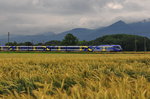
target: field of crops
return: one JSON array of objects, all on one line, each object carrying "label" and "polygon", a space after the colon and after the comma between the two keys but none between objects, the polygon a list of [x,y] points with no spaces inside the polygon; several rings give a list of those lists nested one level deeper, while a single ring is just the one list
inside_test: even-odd
[{"label": "field of crops", "polygon": [[150,97],[150,54],[40,54],[36,53],[32,54],[24,53],[1,53],[0,56],[0,99],[149,99]]}]

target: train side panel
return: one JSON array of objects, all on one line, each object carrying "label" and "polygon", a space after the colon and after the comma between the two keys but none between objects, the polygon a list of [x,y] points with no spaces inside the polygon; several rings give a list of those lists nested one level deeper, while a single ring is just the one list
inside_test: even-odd
[{"label": "train side panel", "polygon": [[122,49],[120,45],[102,45],[100,46],[0,46],[0,51],[87,51],[92,52],[96,51],[94,52],[109,51],[122,51]]}]

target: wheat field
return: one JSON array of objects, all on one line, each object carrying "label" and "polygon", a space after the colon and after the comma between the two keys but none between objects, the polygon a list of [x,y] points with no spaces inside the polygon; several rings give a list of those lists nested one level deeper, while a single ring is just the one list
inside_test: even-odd
[{"label": "wheat field", "polygon": [[1,53],[0,56],[0,99],[149,99],[150,97],[150,54],[37,54],[39,53],[29,54],[13,53],[9,54],[5,53]]}]

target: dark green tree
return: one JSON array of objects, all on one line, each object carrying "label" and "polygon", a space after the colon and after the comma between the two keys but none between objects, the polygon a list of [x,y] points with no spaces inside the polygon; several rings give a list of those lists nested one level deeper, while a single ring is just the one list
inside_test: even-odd
[{"label": "dark green tree", "polygon": [[70,34],[67,34],[64,38],[62,42],[62,45],[77,45],[78,43],[78,38],[73,35],[69,33]]},{"label": "dark green tree", "polygon": [[7,46],[17,46],[18,45],[16,41],[12,42],[11,42],[4,44]]},{"label": "dark green tree", "polygon": [[61,45],[61,41],[53,40],[51,41],[49,41],[44,44],[46,45],[53,46],[57,46]]},{"label": "dark green tree", "polygon": [[78,41],[78,45],[83,46],[84,46],[88,45],[88,41],[82,40],[84,41]]},{"label": "dark green tree", "polygon": [[23,45],[26,46],[32,46],[34,45],[30,42],[24,42]]},{"label": "dark green tree", "polygon": [[42,43],[38,43],[34,45],[39,46],[46,45]]}]

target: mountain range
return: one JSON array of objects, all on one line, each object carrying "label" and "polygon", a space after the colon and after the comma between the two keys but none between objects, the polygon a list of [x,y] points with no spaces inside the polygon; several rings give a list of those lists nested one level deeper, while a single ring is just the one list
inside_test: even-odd
[{"label": "mountain range", "polygon": [[[52,40],[62,40],[66,34],[71,33],[75,36],[80,40],[87,40],[87,41],[96,39],[97,38],[105,35],[116,34],[127,34],[138,35],[143,36],[150,37],[150,21],[143,21],[132,23],[128,23],[128,24],[121,20],[120,20],[108,26],[104,27],[97,28],[95,29],[81,28],[77,28],[70,30],[57,34],[53,33],[54,32],[43,33],[39,35],[16,35],[10,36],[10,40],[11,42],[14,41],[20,42],[31,41],[29,42],[33,41],[35,43],[40,42],[44,42]],[[7,37],[6,35],[4,36],[0,36],[0,43],[5,42],[7,42]]]}]

